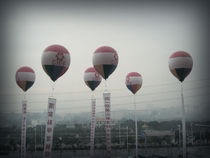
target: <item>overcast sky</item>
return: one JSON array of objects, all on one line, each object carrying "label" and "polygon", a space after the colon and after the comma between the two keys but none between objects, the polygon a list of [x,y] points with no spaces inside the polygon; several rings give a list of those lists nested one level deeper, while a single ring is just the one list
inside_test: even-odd
[{"label": "overcast sky", "polygon": [[[133,109],[132,102],[132,95],[125,86],[125,76],[130,72],[135,71],[141,74],[143,78],[143,86],[138,92],[136,98],[138,109],[148,109],[180,106],[180,85],[178,81],[170,72],[168,66],[168,60],[170,55],[175,51],[182,50],[190,53],[193,59],[193,70],[184,82],[185,96],[185,102],[186,106],[195,107],[201,106],[206,107],[209,103],[209,89],[210,84],[209,69],[209,5],[207,1],[130,1],[114,1],[110,2],[98,1],[74,1],[65,2],[61,1],[56,2],[46,1],[42,3],[38,1],[34,2],[4,2],[1,6],[2,13],[1,18],[2,47],[1,58],[1,100],[2,111],[9,112],[15,111],[20,113],[21,105],[20,103],[23,98],[23,91],[16,85],[15,78],[15,73],[18,68],[22,66],[28,66],[34,69],[36,74],[36,80],[33,86],[27,92],[27,96],[29,111],[34,112],[40,112],[46,110],[47,106],[47,99],[51,91],[53,83],[43,70],[41,64],[41,57],[44,49],[48,46],[54,44],[61,44],[69,50],[71,57],[71,61],[70,66],[67,72],[55,82],[55,92],[54,97],[57,98],[57,109],[58,113],[67,112],[77,112],[90,111],[90,105],[91,91],[85,84],[83,80],[83,75],[85,70],[92,65],[92,59],[93,53],[98,47],[106,45],[112,47],[117,51],[119,58],[119,62],[117,68],[107,81],[108,88],[111,93],[112,110],[129,109]],[[104,87],[104,80],[95,91],[95,95],[97,98],[97,111],[104,111],[102,95]]]}]

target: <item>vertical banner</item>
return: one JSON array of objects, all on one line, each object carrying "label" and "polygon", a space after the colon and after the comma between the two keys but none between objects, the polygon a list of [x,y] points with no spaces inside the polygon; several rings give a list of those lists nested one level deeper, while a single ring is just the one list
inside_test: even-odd
[{"label": "vertical banner", "polygon": [[94,144],[95,130],[95,113],[96,99],[92,98],[91,101],[91,110],[92,108],[91,112],[92,110],[91,115],[92,115],[91,118],[91,127],[90,142],[90,158],[94,158]]},{"label": "vertical banner", "polygon": [[56,103],[56,99],[52,98],[48,98],[48,103],[47,118],[45,132],[45,136],[44,149],[44,153],[43,157],[46,158],[50,158],[51,156],[53,137],[53,131],[54,119],[55,115]]},{"label": "vertical banner", "polygon": [[104,100],[105,110],[106,126],[106,144],[107,154],[107,158],[110,158],[111,156],[111,119],[110,104],[110,93],[104,92],[103,94]]},{"label": "vertical banner", "polygon": [[22,102],[22,119],[21,134],[21,158],[25,158],[26,154],[26,127],[27,129],[26,125],[26,121],[27,107],[27,102],[28,101],[24,100]]}]

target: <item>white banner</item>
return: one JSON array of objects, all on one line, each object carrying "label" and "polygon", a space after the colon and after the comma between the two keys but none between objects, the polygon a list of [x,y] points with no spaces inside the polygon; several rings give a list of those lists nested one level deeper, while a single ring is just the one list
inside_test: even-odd
[{"label": "white banner", "polygon": [[92,98],[91,101],[91,110],[92,108],[91,113],[92,111],[91,116],[92,114],[91,121],[91,127],[90,142],[90,158],[94,158],[94,144],[95,130],[95,113],[96,99]]},{"label": "white banner", "polygon": [[111,119],[110,104],[110,93],[106,93],[108,92],[104,93],[103,92],[104,100],[105,110],[106,126],[106,144],[107,154],[107,158],[110,158],[111,156]]},{"label": "white banner", "polygon": [[43,157],[46,158],[50,158],[51,156],[53,137],[53,129],[54,121],[56,106],[56,99],[52,98],[48,98],[48,103],[47,118],[45,132],[45,137],[44,148],[44,152]]},{"label": "white banner", "polygon": [[22,119],[21,134],[21,158],[25,158],[26,154],[26,127],[27,129],[26,125],[26,121],[27,107],[27,102],[28,101],[24,100],[22,102]]}]

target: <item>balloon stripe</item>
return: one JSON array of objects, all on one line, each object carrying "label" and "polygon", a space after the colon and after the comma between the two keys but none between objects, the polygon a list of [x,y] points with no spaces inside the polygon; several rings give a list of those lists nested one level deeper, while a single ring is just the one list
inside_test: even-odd
[{"label": "balloon stripe", "polygon": [[100,81],[87,81],[85,82],[88,87],[90,87],[91,90],[94,90],[100,83]]},{"label": "balloon stripe", "polygon": [[25,91],[26,91],[35,83],[31,81],[30,81],[26,81],[25,84]]},{"label": "balloon stripe", "polygon": [[134,94],[141,88],[141,85],[137,84],[139,85],[135,84],[137,85],[132,85],[132,87]]},{"label": "balloon stripe", "polygon": [[174,53],[170,56],[170,58],[183,57],[192,57],[186,52],[182,51],[178,51]]},{"label": "balloon stripe", "polygon": [[57,80],[59,78],[64,67],[63,66],[49,65],[44,65],[45,69],[47,73],[53,81]]},{"label": "balloon stripe", "polygon": [[33,72],[34,74],[34,70],[29,67],[22,67],[17,71],[20,72]]},{"label": "balloon stripe", "polygon": [[16,76],[16,80],[19,81],[27,81],[25,80],[30,81],[35,81],[35,73],[33,72],[24,72],[20,71],[22,72],[17,72]]},{"label": "balloon stripe", "polygon": [[105,52],[107,53],[103,52],[105,53],[97,52],[99,53],[94,54],[93,60],[93,64],[96,65],[105,64],[109,65],[107,64],[113,64],[117,65],[118,61],[114,62],[115,58],[114,60],[114,54],[110,52]]},{"label": "balloon stripe", "polygon": [[44,52],[44,54],[42,56],[42,65],[53,65],[62,66],[69,67],[70,63],[70,54],[63,54],[58,52],[52,51],[46,51],[48,52]]},{"label": "balloon stripe", "polygon": [[128,78],[129,76],[129,82],[126,82],[126,84],[134,85],[137,84],[142,83],[142,77],[140,76],[133,76],[129,75]]},{"label": "balloon stripe", "polygon": [[132,86],[133,85],[126,85],[129,90],[134,94],[134,92]]},{"label": "balloon stripe", "polygon": [[[101,78],[99,74],[95,71],[96,72],[85,72],[84,81],[101,81]],[[97,73],[97,74],[96,75],[96,73]]]},{"label": "balloon stripe", "polygon": [[68,69],[68,67],[63,67],[63,70],[62,70],[60,75],[58,76],[61,77]]},{"label": "balloon stripe", "polygon": [[68,50],[64,47],[60,45],[50,45],[52,46],[48,46],[44,51],[45,52],[50,51],[54,51],[55,52],[69,54]]},{"label": "balloon stripe", "polygon": [[101,53],[106,52],[116,53],[116,49],[115,51],[112,47],[106,46],[101,46],[103,47],[99,47],[94,53],[100,53],[103,52]]},{"label": "balloon stripe", "polygon": [[94,65],[94,67],[100,75],[104,78],[105,78],[104,72],[103,65]]},{"label": "balloon stripe", "polygon": [[117,66],[115,65],[106,65],[105,64],[103,65],[104,77],[105,81],[109,76],[109,75],[113,73]]},{"label": "balloon stripe", "polygon": [[191,71],[191,69],[189,68],[176,68],[175,71],[176,69],[176,74],[177,74],[179,78],[178,78],[181,82],[185,79],[186,75],[187,77],[188,75]]},{"label": "balloon stripe", "polygon": [[170,69],[171,73],[177,78],[179,79],[179,76],[177,74],[175,69]]},{"label": "balloon stripe", "polygon": [[94,72],[96,72],[94,68],[92,67],[88,68],[85,72],[85,73],[90,72],[96,73]]},{"label": "balloon stripe", "polygon": [[169,67],[170,69],[181,68],[191,68],[193,64],[192,58],[188,57],[178,57],[174,58],[171,58],[169,61]]},{"label": "balloon stripe", "polygon": [[25,85],[26,81],[17,81],[18,86],[24,91],[26,91],[26,87],[25,89],[26,85],[25,87],[26,83]]}]

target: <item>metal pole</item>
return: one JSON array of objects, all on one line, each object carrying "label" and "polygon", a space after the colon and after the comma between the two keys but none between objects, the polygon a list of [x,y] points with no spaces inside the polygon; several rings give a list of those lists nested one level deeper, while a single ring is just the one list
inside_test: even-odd
[{"label": "metal pole", "polygon": [[127,127],[127,156],[128,154],[128,125]]},{"label": "metal pole", "polygon": [[136,143],[136,158],[137,158],[138,154],[138,136],[137,133],[138,135],[137,130],[137,122],[136,109],[135,96],[134,94],[134,99],[135,113],[135,129]]},{"label": "metal pole", "polygon": [[194,144],[193,137],[194,139],[193,134],[193,124],[192,126],[193,123],[191,121],[191,133],[192,141],[192,145]]},{"label": "metal pole", "polygon": [[42,146],[42,125],[40,125],[40,143]]},{"label": "metal pole", "polygon": [[119,124],[119,146],[121,146],[120,133],[120,121]]},{"label": "metal pole", "polygon": [[35,127],[35,138],[34,139],[35,145],[34,150],[36,154],[36,125]]},{"label": "metal pole", "polygon": [[199,128],[200,140],[200,146],[201,144],[201,125]]},{"label": "metal pole", "polygon": [[181,92],[182,106],[182,128],[183,142],[183,158],[186,158],[186,126],[185,123],[186,125],[185,117],[185,113],[184,102],[183,91],[183,87],[181,82]]},{"label": "metal pole", "polygon": [[181,128],[179,124],[178,126],[179,134],[179,151],[180,153],[181,145],[181,131],[180,133]]}]

